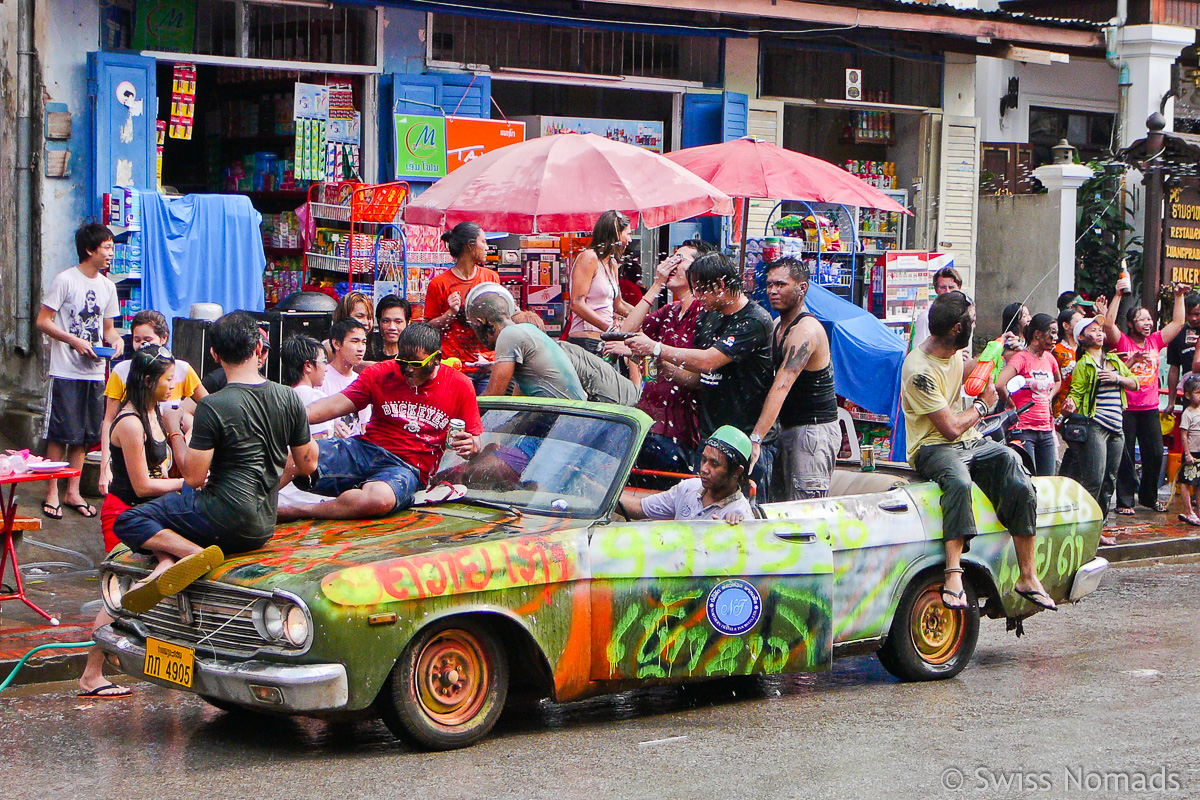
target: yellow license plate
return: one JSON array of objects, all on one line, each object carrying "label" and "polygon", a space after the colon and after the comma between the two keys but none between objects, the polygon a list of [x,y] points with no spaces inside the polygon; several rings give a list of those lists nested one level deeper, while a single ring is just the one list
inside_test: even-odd
[{"label": "yellow license plate", "polygon": [[146,638],[146,656],[144,670],[146,676],[174,683],[186,688],[191,688],[194,668],[194,651],[190,648],[165,642],[152,638]]}]

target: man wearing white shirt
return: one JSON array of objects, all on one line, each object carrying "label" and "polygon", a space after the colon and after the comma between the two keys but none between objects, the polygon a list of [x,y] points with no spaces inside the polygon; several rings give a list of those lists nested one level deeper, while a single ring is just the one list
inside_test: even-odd
[{"label": "man wearing white shirt", "polygon": [[[954,268],[947,266],[936,271],[932,277],[935,295],[939,296],[953,290],[961,290],[962,284],[961,278]],[[917,317],[914,321],[913,333],[910,339],[910,349],[915,348],[930,336],[928,316],[929,310],[927,306]]]},{"label": "man wearing white shirt", "polygon": [[[325,350],[321,343],[312,337],[300,335],[285,340],[280,347],[282,382],[292,387],[306,407],[327,396],[322,387],[329,369]],[[335,436],[342,438],[349,435],[349,428],[340,420],[310,425],[310,433],[315,440]]]},{"label": "man wearing white shirt", "polygon": [[[352,318],[344,318],[331,325],[329,340],[334,356],[329,362],[320,388],[326,397],[340,393],[352,384],[357,378],[366,353],[367,341],[367,330],[363,324]],[[350,414],[344,420],[350,429],[349,435],[359,435],[365,431],[365,427],[371,417],[371,410],[369,405],[356,415]]]}]

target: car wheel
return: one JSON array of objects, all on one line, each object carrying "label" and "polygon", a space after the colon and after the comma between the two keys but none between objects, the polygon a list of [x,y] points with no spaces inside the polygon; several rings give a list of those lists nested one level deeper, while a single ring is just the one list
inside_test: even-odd
[{"label": "car wheel", "polygon": [[508,688],[508,664],[503,649],[486,627],[472,620],[460,618],[436,623],[421,631],[408,645],[389,676],[380,710],[385,723],[394,734],[413,745],[434,750],[447,750],[470,746],[488,734],[503,710]]},{"label": "car wheel", "polygon": [[940,592],[943,582],[940,575],[930,574],[916,580],[908,586],[898,606],[888,637],[877,653],[878,659],[888,672],[903,681],[924,681],[950,678],[961,672],[972,656],[977,643],[980,618],[976,595],[969,581],[964,581],[969,608],[961,610],[949,609],[942,604]]}]

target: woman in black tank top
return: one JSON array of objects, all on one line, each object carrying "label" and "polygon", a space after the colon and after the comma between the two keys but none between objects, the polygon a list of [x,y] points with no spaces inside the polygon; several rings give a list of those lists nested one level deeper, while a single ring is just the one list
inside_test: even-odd
[{"label": "woman in black tank top", "polygon": [[[111,427],[109,441],[112,477],[107,495],[100,514],[102,527],[107,534],[111,534],[113,522],[124,510],[153,498],[182,488],[183,480],[164,478],[164,466],[171,451],[170,443],[165,435],[158,404],[169,397],[175,370],[175,361],[169,351],[156,345],[146,345],[133,356],[126,386],[126,396]],[[103,655],[97,646],[89,650],[85,669],[80,679],[81,696],[102,697],[123,697],[131,694],[130,689],[110,684],[103,676]],[[98,614],[92,630],[113,622],[112,618],[102,609]],[[177,463],[186,450],[186,443],[181,441],[173,452]]]}]

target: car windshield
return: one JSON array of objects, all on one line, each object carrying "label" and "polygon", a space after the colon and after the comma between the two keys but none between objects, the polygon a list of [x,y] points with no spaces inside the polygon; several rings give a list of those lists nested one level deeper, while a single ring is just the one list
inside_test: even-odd
[{"label": "car windshield", "polygon": [[447,482],[467,486],[467,498],[509,505],[534,513],[574,516],[595,516],[614,487],[636,434],[631,422],[546,410],[488,409],[482,415],[483,430],[481,451],[465,461],[447,449],[432,484]]}]

